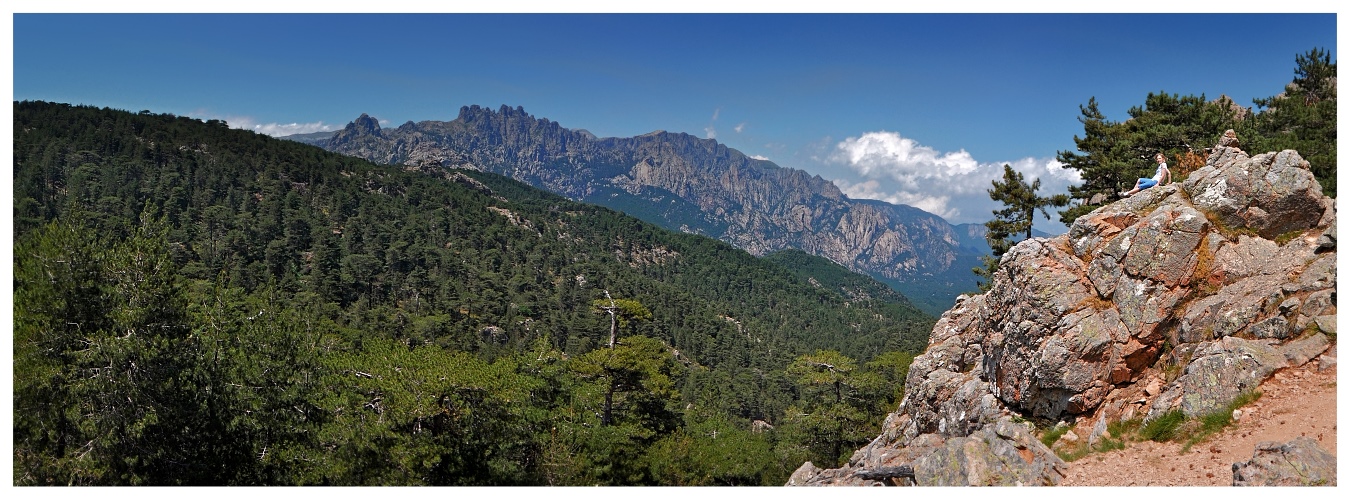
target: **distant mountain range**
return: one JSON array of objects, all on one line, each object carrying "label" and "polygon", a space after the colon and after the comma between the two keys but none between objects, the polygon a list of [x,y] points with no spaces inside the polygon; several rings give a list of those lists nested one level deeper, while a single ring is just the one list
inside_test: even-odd
[{"label": "distant mountain range", "polygon": [[522,108],[503,106],[496,111],[475,105],[462,107],[454,121],[407,122],[394,129],[382,129],[376,119],[364,114],[340,131],[286,137],[378,163],[401,164],[414,169],[468,168],[505,175],[568,197],[613,208],[668,228],[719,238],[757,255],[795,248],[870,275],[898,289],[928,313],[937,315],[948,308],[958,294],[975,290],[977,281],[971,270],[988,251],[981,224],[954,226],[940,217],[914,207],[846,197],[834,184],[818,176],[747,156],[716,141],[686,134],[658,131],[630,138],[600,138],[584,130],[568,129],[552,121],[527,114]]}]

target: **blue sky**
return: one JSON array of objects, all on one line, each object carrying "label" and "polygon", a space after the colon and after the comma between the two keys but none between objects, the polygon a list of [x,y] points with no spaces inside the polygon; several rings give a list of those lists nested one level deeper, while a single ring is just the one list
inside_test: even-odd
[{"label": "blue sky", "polygon": [[[1242,105],[1280,92],[1293,76],[1295,56],[1318,46],[1337,54],[1335,14],[1047,14],[601,14],[188,14],[16,14],[13,18],[13,99],[45,100],[227,120],[233,126],[276,135],[338,129],[364,112],[393,127],[406,121],[452,120],[462,105],[521,106],[531,114],[603,136],[633,136],[659,129],[713,138],[735,149],[832,180],[849,195],[912,204],[959,223],[988,221],[995,206],[984,192],[1006,162],[1042,182],[1044,192],[1061,192],[1075,176],[1052,161],[1058,150],[1072,149],[1080,106],[1095,96],[1103,113],[1119,121],[1150,92],[1230,97]],[[1056,234],[1065,230],[1058,222],[1039,219],[1036,227]]]}]

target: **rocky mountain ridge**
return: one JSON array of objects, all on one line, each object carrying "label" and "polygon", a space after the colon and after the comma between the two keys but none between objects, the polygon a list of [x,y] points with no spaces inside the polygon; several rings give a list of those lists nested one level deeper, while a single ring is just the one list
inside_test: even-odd
[{"label": "rocky mountain ridge", "polygon": [[962,298],[934,325],[928,350],[911,365],[901,406],[886,418],[881,434],[839,469],[822,470],[807,462],[792,476],[789,485],[879,485],[867,471],[910,464],[920,485],[1055,485],[1063,478],[1064,461],[1036,438],[1027,422],[1068,422],[1091,443],[1107,435],[1108,424],[1140,417],[1147,422],[1175,410],[1194,417],[1220,410],[1277,371],[1318,360],[1335,363],[1336,282],[1336,215],[1333,200],[1322,195],[1307,162],[1292,150],[1249,156],[1227,130],[1202,167],[1182,182],[1150,189],[1079,217],[1066,235],[1022,241],[1006,253],[987,293]]},{"label": "rocky mountain ridge", "polygon": [[912,207],[869,200],[850,200],[831,182],[799,170],[782,168],[769,161],[751,158],[714,140],[661,131],[628,138],[602,138],[527,114],[522,108],[465,106],[454,121],[408,122],[394,129],[382,129],[376,120],[364,114],[327,140],[307,140],[330,150],[382,163],[399,164],[418,169],[466,168],[503,174],[574,199],[600,204],[673,229],[712,236],[759,255],[793,247],[891,283],[933,315],[947,308],[958,293],[974,289],[975,278],[970,272],[978,255],[963,247],[952,225],[939,217]]}]

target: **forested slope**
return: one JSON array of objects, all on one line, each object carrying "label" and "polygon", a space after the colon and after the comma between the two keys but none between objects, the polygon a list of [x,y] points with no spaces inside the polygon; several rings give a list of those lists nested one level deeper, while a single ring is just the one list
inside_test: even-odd
[{"label": "forested slope", "polygon": [[895,406],[910,357],[924,348],[933,321],[897,296],[864,296],[814,284],[773,260],[759,259],[713,239],[672,233],[604,208],[576,203],[492,174],[378,166],[309,146],[228,128],[224,122],[38,102],[15,103],[15,336],[14,455],[16,484],[777,484],[805,459],[831,465],[875,432],[881,416]]}]

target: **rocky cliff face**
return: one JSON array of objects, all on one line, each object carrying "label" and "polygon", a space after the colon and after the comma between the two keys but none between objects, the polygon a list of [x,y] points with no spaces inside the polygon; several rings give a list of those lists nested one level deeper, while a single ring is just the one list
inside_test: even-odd
[{"label": "rocky cliff face", "polygon": [[963,298],[935,324],[927,351],[913,362],[906,383],[906,396],[897,411],[886,418],[881,435],[855,454],[844,468],[822,471],[806,463],[789,484],[871,484],[855,473],[868,468],[913,464],[920,485],[1057,484],[1062,477],[1060,460],[1016,421],[1069,422],[1091,442],[1105,435],[1108,423],[1142,416],[1147,420],[1176,409],[1194,417],[1223,407],[1279,369],[1309,362],[1330,347],[1327,333],[1335,334],[1336,294],[1336,234],[1334,201],[1322,195],[1307,163],[1294,150],[1248,156],[1230,130],[1213,149],[1206,164],[1184,182],[1153,188],[1078,218],[1066,235],[1022,241],[1005,254],[988,293]]},{"label": "rocky cliff face", "polygon": [[757,255],[790,248],[800,249],[895,284],[922,283],[937,293],[929,310],[935,314],[948,306],[955,295],[975,285],[969,269],[976,264],[975,255],[963,253],[952,227],[945,220],[916,208],[847,198],[828,180],[747,156],[711,140],[680,133],[655,132],[631,138],[601,138],[526,114],[521,108],[502,107],[496,111],[468,105],[454,121],[410,123],[386,131],[365,114],[334,135],[323,147],[380,163],[403,164],[416,168],[441,167],[478,169],[506,175],[571,198],[601,204],[674,229],[717,237]]}]

